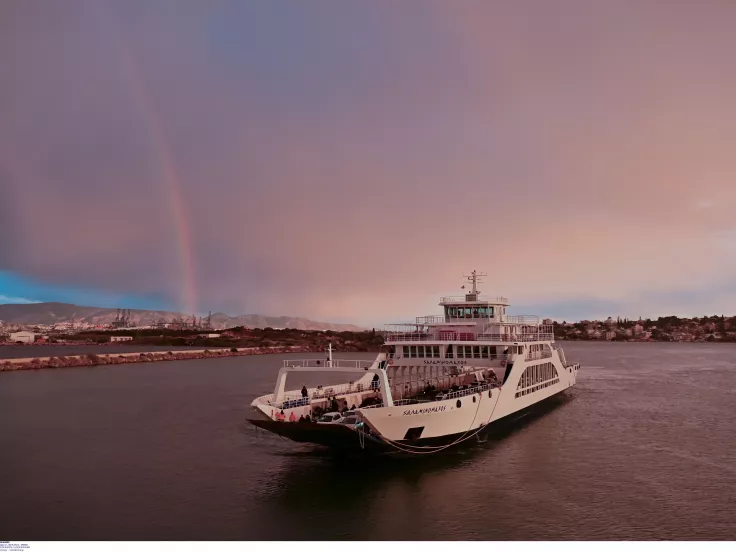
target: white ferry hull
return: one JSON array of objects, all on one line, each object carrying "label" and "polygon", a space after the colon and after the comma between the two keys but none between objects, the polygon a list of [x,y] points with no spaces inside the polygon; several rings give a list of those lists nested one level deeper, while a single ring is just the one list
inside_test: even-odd
[{"label": "white ferry hull", "polygon": [[433,437],[423,437],[413,441],[401,440],[391,444],[370,433],[359,436],[356,431],[339,424],[287,424],[270,420],[257,419],[249,420],[252,424],[298,443],[318,445],[327,449],[337,455],[361,456],[366,455],[418,456],[440,452],[464,446],[471,446],[490,437],[501,435],[531,420],[544,415],[563,404],[565,400],[566,389],[483,426],[468,437],[467,431]]}]

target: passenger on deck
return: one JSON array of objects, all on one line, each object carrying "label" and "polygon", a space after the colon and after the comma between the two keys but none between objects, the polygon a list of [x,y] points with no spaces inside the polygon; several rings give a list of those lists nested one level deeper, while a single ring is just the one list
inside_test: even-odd
[{"label": "passenger on deck", "polygon": [[280,421],[285,421],[285,414],[283,410],[283,408],[278,415],[277,413],[277,420]]},{"label": "passenger on deck", "polygon": [[289,417],[289,422],[294,422],[296,421],[296,417],[294,412],[292,411]]},{"label": "passenger on deck", "polygon": [[306,421],[304,415],[302,414],[299,419],[298,422],[300,423],[304,423]]},{"label": "passenger on deck", "polygon": [[307,386],[303,386],[301,392],[301,394],[303,398],[307,398],[308,396],[308,391],[306,387]]}]

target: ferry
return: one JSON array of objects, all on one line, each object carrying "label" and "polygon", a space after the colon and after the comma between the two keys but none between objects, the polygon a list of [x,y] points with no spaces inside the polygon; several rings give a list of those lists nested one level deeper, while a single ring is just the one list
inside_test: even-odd
[{"label": "ferry", "polygon": [[[533,316],[514,316],[507,314],[508,300],[503,297],[485,297],[477,288],[483,275],[473,271],[467,279],[472,288],[461,297],[441,297],[442,314],[419,317],[412,323],[387,325],[383,350],[371,361],[333,359],[331,345],[325,359],[285,360],[277,376],[274,392],[257,398],[251,404],[254,416],[248,420],[256,426],[297,442],[323,445],[340,452],[383,453],[422,455],[437,453],[481,437],[493,429],[513,422],[548,403],[575,385],[580,364],[568,362],[562,348],[555,344],[552,321]],[[339,372],[355,374],[351,381],[338,385],[327,385],[286,391],[287,376],[306,372],[321,373]]]}]

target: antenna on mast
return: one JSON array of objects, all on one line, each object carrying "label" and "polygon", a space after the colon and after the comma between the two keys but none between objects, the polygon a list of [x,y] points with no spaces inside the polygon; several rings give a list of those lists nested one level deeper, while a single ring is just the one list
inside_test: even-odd
[{"label": "antenna on mast", "polygon": [[470,276],[463,275],[472,285],[472,291],[466,295],[466,300],[471,301],[476,301],[480,292],[477,288],[477,283],[483,283],[479,278],[489,275],[486,273],[479,273],[474,270]]}]

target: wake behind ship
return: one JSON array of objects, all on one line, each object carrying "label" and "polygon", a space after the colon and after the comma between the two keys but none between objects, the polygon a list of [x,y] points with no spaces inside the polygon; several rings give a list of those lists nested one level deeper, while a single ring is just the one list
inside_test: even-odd
[{"label": "wake behind ship", "polygon": [[[510,423],[575,385],[580,365],[568,363],[562,349],[555,344],[551,321],[540,321],[538,316],[507,316],[508,299],[483,297],[477,289],[479,275],[474,271],[468,279],[473,289],[463,297],[441,297],[442,315],[418,317],[414,323],[389,325],[386,337],[387,352],[380,352],[374,361],[333,360],[331,346],[327,360],[286,360],[278,375],[274,393],[257,398],[251,404],[257,416],[250,423],[297,442],[313,443],[346,452],[389,452],[420,455],[436,453],[481,436],[493,428]],[[354,372],[355,379],[345,384],[286,391],[287,375],[295,372]]]}]

